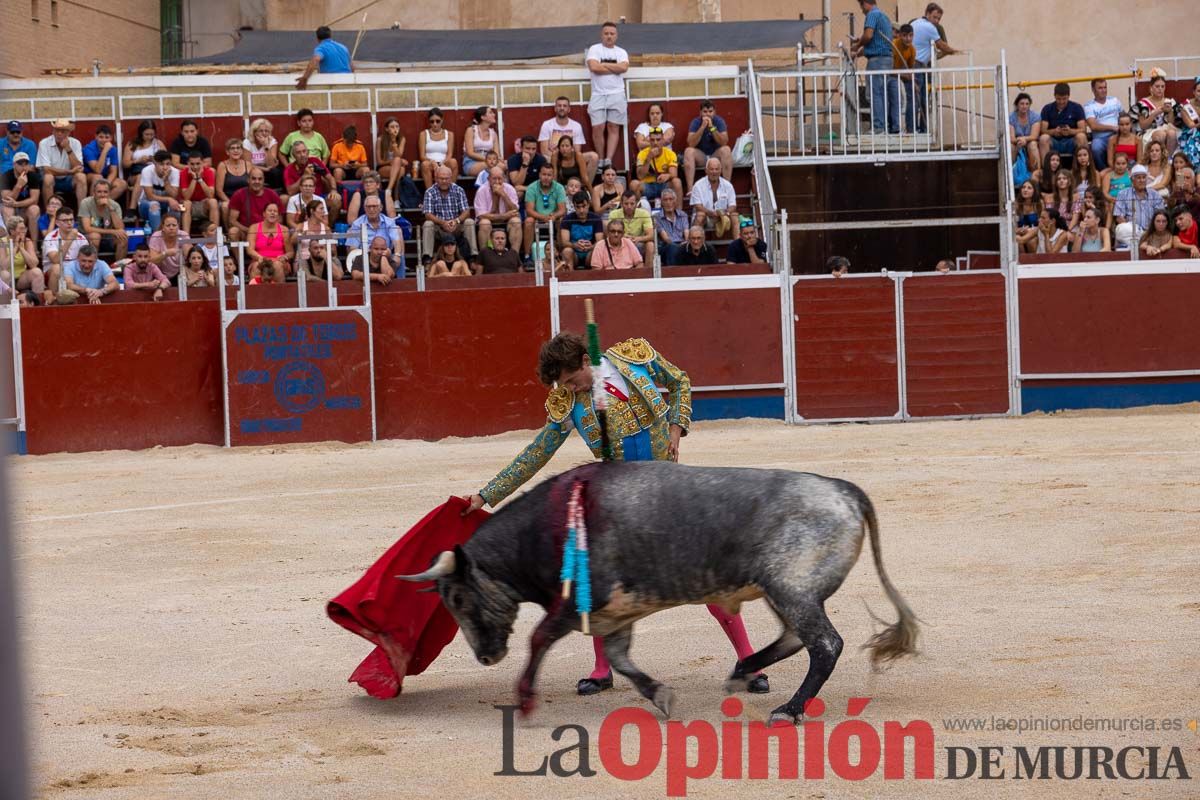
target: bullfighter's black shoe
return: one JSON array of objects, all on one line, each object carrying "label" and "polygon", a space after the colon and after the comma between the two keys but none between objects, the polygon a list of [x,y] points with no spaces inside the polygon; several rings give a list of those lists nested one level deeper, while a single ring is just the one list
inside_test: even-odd
[{"label": "bullfighter's black shoe", "polygon": [[598,679],[589,677],[579,680],[577,687],[577,693],[582,696],[586,696],[595,694],[613,687],[613,678],[611,672],[606,676]]},{"label": "bullfighter's black shoe", "polygon": [[748,682],[747,689],[748,693],[764,694],[769,692],[769,684],[767,676],[761,673]]}]

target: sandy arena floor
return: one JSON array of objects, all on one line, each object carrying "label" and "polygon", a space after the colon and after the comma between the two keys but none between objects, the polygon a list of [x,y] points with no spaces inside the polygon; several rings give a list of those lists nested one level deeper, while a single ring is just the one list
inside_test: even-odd
[{"label": "sandy arena floor", "polygon": [[[21,458],[11,461],[37,794],[42,797],[95,798],[615,798],[664,796],[664,767],[642,783],[622,783],[601,771],[596,742],[603,715],[622,705],[648,706],[626,682],[594,698],[576,698],[573,683],[590,668],[591,644],[574,635],[552,650],[541,673],[542,704],[532,722],[517,729],[517,767],[527,770],[556,748],[549,731],[569,721],[590,731],[593,779],[494,777],[501,768],[501,714],[491,706],[510,702],[537,609],[523,608],[510,657],[498,667],[480,667],[460,636],[396,701],[373,701],[345,680],[370,645],[327,621],[323,603],[352,582],[401,532],[444,498],[476,489],[528,441],[525,433],[483,439],[236,450],[207,447]],[[923,623],[922,654],[875,676],[859,647],[873,631],[866,607],[892,618],[866,553],[829,606],[848,647],[825,690],[827,730],[845,717],[846,697],[871,696],[865,720],[930,720],[937,736],[939,776],[947,745],[1180,745],[1193,780],[1200,780],[1200,733],[947,733],[941,721],[951,716],[1196,718],[1200,600],[1196,592],[1200,515],[1200,408],[1191,406],[1142,412],[892,425],[791,428],[772,422],[703,423],[683,442],[685,463],[791,467],[855,480],[879,508],[886,566]],[[1000,781],[846,782],[829,776],[823,781],[692,782],[689,797],[1197,797],[1195,781]],[[642,668],[677,689],[677,716],[720,722],[721,686],[734,657],[720,630],[701,607],[669,610],[639,624],[634,654]],[[770,669],[772,694],[744,697],[749,719],[760,719],[797,688],[808,663],[803,653]],[[743,610],[756,646],[775,637],[776,621],[761,602]],[[587,458],[575,436],[552,465],[560,471]]]}]

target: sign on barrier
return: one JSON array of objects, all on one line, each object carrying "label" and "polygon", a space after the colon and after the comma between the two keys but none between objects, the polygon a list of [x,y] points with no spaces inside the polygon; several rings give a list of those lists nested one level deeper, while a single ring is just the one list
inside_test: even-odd
[{"label": "sign on barrier", "polygon": [[357,310],[298,311],[238,315],[226,328],[229,433],[231,445],[328,441],[360,442],[372,440],[370,353],[370,325]]}]

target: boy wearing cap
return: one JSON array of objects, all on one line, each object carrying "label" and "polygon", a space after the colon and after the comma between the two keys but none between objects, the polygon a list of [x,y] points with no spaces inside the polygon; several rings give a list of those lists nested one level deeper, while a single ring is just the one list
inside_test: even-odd
[{"label": "boy wearing cap", "polygon": [[9,218],[20,216],[26,220],[30,238],[36,244],[36,237],[38,230],[39,202],[41,194],[41,175],[33,168],[30,155],[22,150],[15,153],[12,158],[12,166],[0,176],[0,213],[7,228]]},{"label": "boy wearing cap", "polygon": [[742,217],[739,224],[739,238],[734,240],[729,246],[727,252],[727,262],[733,264],[745,264],[766,263],[767,257],[767,244],[758,237],[756,227],[752,218]]},{"label": "boy wearing cap", "polygon": [[60,118],[52,122],[52,134],[41,141],[38,146],[35,164],[42,173],[42,193],[48,198],[51,194],[73,191],[76,198],[76,207],[87,197],[87,181],[85,177],[81,143],[70,135],[74,125],[68,119]]},{"label": "boy wearing cap", "polygon": [[12,169],[13,159],[17,151],[26,153],[31,164],[35,163],[37,152],[37,145],[31,140],[24,137],[22,133],[23,127],[21,122],[17,120],[12,120],[7,123],[6,130],[6,137],[0,145],[0,172],[6,172]]}]

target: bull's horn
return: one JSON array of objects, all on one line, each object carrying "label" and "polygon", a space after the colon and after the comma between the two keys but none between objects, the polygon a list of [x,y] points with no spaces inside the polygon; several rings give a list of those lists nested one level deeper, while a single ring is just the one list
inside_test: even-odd
[{"label": "bull's horn", "polygon": [[434,564],[426,571],[419,574],[394,576],[398,579],[411,582],[422,582],[434,580],[453,574],[455,570],[455,552],[447,550],[441,553]]}]

